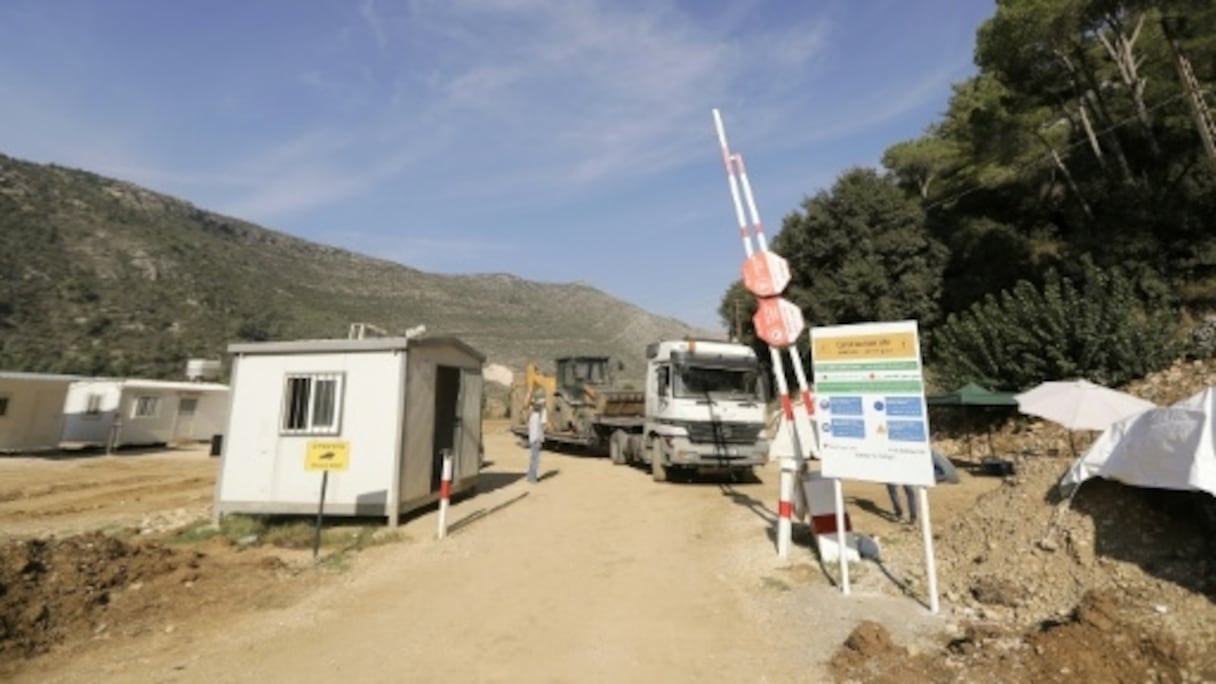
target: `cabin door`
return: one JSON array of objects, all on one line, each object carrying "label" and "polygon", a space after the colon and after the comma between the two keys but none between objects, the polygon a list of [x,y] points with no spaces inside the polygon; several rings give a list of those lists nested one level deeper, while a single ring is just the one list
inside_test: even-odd
[{"label": "cabin door", "polygon": [[458,454],[458,437],[460,418],[461,369],[453,367],[441,365],[437,367],[435,386],[435,402],[433,436],[431,492],[439,492],[442,473],[443,452],[450,449],[455,458]]},{"label": "cabin door", "polygon": [[463,478],[479,472],[482,459],[481,420],[482,407],[483,379],[480,370],[464,369],[461,374],[461,412],[458,425],[459,431],[459,450],[457,456],[457,471]]},{"label": "cabin door", "polygon": [[193,439],[193,433],[198,402],[198,398],[191,396],[181,396],[179,400],[174,427],[173,441],[176,442],[189,440]]}]

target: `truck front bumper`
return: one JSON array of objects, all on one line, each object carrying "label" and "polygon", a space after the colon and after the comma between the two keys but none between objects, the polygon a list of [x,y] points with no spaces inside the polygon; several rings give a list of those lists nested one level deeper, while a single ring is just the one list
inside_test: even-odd
[{"label": "truck front bumper", "polygon": [[703,468],[739,468],[765,465],[768,460],[768,445],[766,441],[752,444],[714,444],[696,443],[683,439],[675,439],[671,446],[670,465]]}]

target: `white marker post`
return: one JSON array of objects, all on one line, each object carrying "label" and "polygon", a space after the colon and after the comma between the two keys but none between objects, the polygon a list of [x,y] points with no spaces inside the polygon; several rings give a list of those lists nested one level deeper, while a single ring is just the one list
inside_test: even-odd
[{"label": "white marker post", "polygon": [[438,518],[438,527],[437,538],[442,539],[446,537],[447,527],[447,514],[451,491],[451,482],[453,474],[453,462],[451,449],[443,449],[442,454],[442,472]]},{"label": "white marker post", "polygon": [[792,459],[782,458],[780,462],[779,487],[779,503],[777,537],[778,556],[782,559],[787,559],[791,542],[793,503],[793,495],[796,465]]},{"label": "white marker post", "polygon": [[847,533],[845,523],[845,517],[842,484],[840,478],[833,479],[837,536],[837,542],[839,550],[839,568],[842,594],[850,595],[850,585],[848,559]]},{"label": "white marker post", "polygon": [[930,519],[929,501],[926,488],[921,485],[917,490],[921,528],[926,557],[926,569],[928,580],[928,588],[931,613],[939,613],[939,600],[931,524]]}]

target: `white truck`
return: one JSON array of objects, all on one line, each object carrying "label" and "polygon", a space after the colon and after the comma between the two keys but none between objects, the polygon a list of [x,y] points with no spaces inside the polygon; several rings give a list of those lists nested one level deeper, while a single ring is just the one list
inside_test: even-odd
[{"label": "white truck", "polygon": [[644,393],[644,414],[633,421],[622,421],[613,428],[608,439],[609,455],[613,463],[649,465],[655,481],[663,481],[676,473],[720,472],[747,473],[767,461],[768,443],[763,433],[766,415],[764,374],[754,351],[745,345],[717,341],[680,340],[658,342],[648,346]]}]

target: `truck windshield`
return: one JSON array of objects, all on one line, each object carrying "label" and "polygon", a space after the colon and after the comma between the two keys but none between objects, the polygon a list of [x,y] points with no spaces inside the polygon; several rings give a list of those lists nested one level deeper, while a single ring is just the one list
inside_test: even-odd
[{"label": "truck windshield", "polygon": [[680,397],[695,397],[713,394],[723,396],[752,399],[757,398],[758,370],[745,368],[725,368],[685,366],[679,368],[675,376],[675,396]]}]

